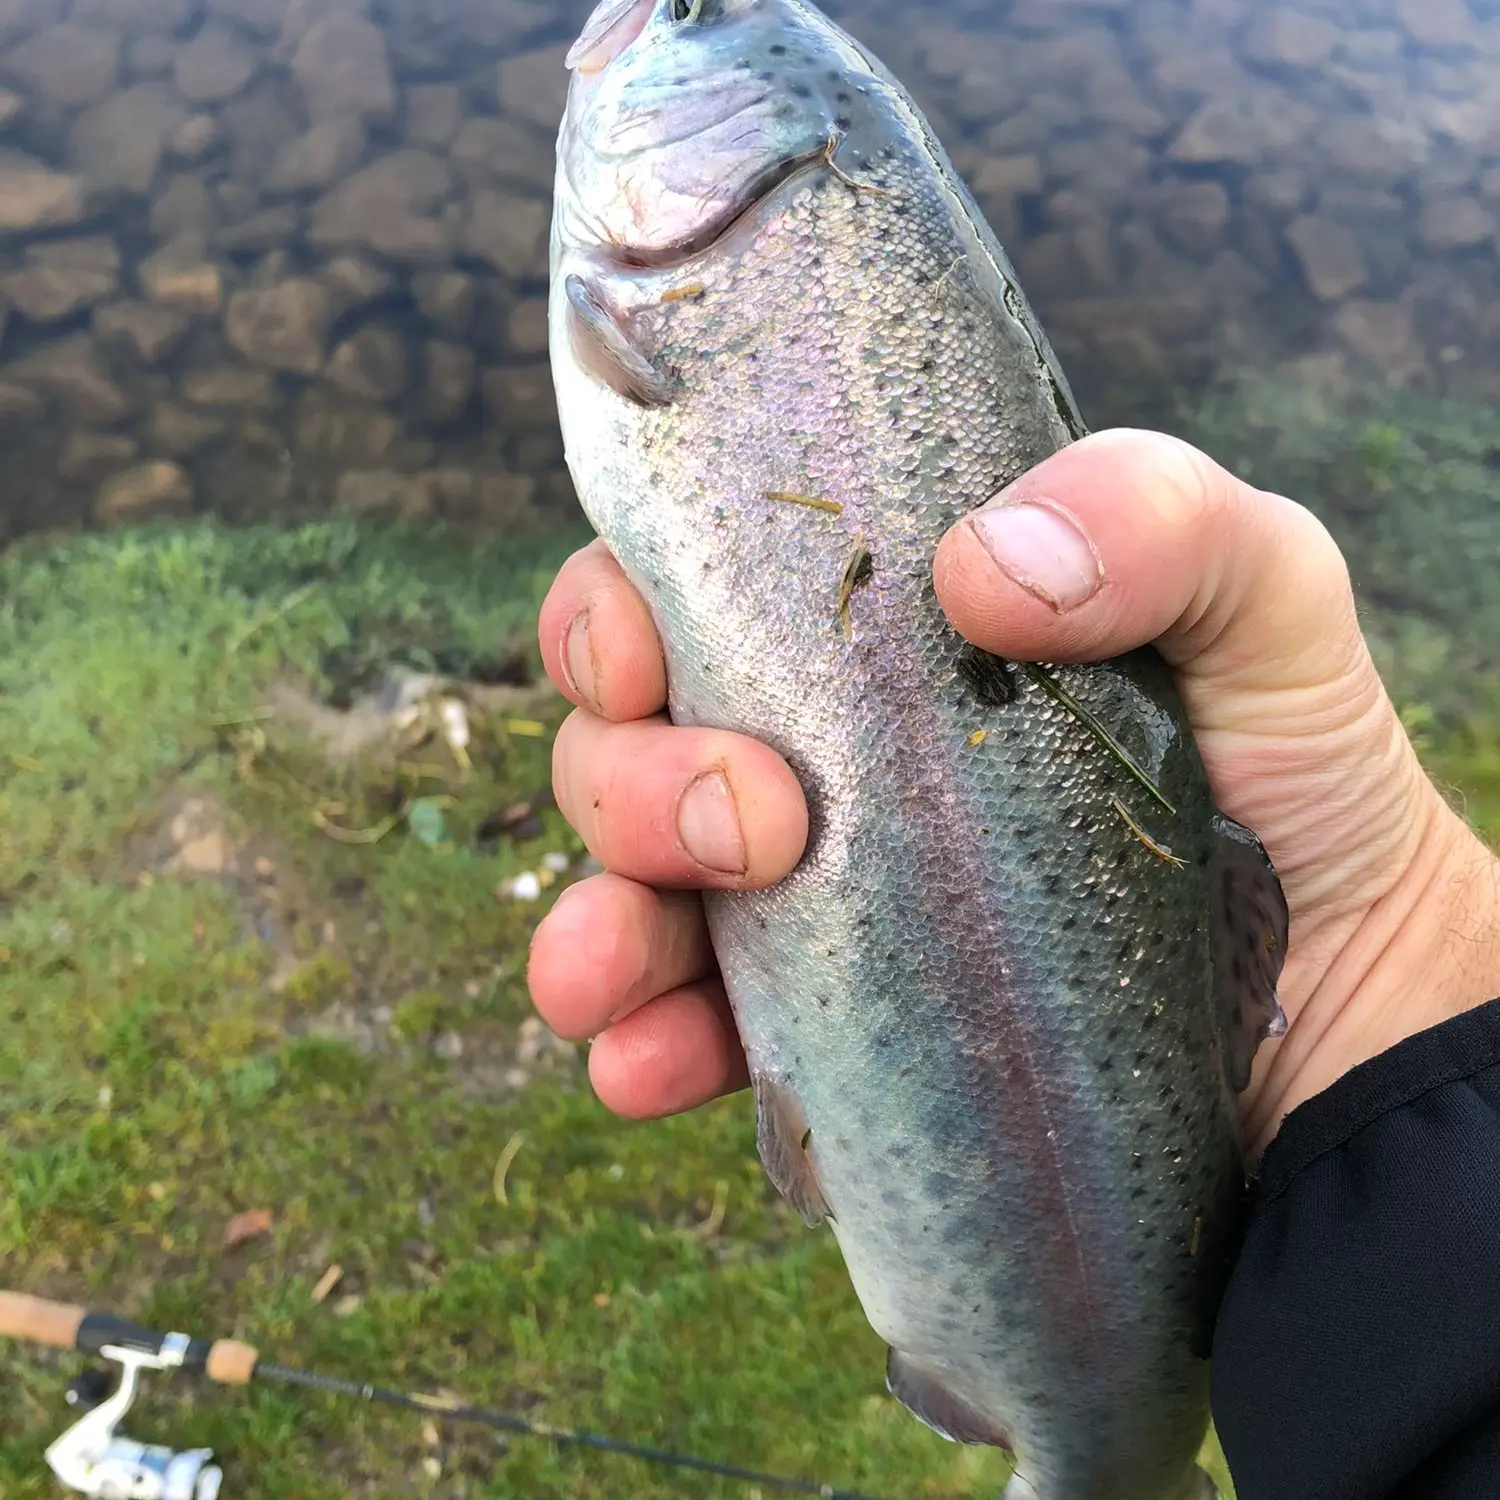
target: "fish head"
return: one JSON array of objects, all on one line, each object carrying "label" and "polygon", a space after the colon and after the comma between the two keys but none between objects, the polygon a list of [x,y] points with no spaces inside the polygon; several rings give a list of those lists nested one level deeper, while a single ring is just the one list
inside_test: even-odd
[{"label": "fish head", "polygon": [[573,75],[559,143],[553,251],[593,253],[627,266],[678,265],[714,244],[749,211],[802,171],[828,161],[831,152],[867,116],[873,99],[887,89],[877,62],[806,0],[602,0],[566,58]]}]

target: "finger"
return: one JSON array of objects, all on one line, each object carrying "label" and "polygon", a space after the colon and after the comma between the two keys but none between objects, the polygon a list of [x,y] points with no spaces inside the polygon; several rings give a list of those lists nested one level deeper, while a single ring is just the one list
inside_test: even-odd
[{"label": "finger", "polygon": [[1175,666],[1218,676],[1274,674],[1279,686],[1292,686],[1300,675],[1328,676],[1330,648],[1361,651],[1347,569],[1334,541],[1311,513],[1285,498],[1255,490],[1185,443],[1159,434],[1122,430],[1093,435],[1050,457],[948,533],[935,558],[935,578],[941,602],[957,630],[982,647],[1020,660],[1099,660],[1154,641]]},{"label": "finger", "polygon": [[565,720],[554,745],[553,776],[558,807],[592,852],[609,870],[652,886],[753,888],[771,884],[788,874],[801,856],[807,837],[807,810],[800,786],[787,764],[766,745],[728,732],[671,726],[661,719],[615,725],[582,711]]},{"label": "finger", "polygon": [[565,561],[543,604],[539,622],[539,641],[547,674],[557,688],[575,704],[615,721],[635,720],[659,712],[667,702],[666,675],[660,644],[646,604],[602,541],[595,541]]},{"label": "finger", "polygon": [[590,1080],[601,1102],[617,1114],[636,1119],[653,1118],[688,1110],[748,1085],[748,1070],[723,987],[715,982],[680,989],[651,1001],[598,1037],[589,1053]]},{"label": "finger", "polygon": [[528,983],[535,1008],[555,1033],[570,1040],[590,1039],[655,997],[713,973],[714,960],[700,898],[694,893],[661,893],[607,872],[576,884],[564,892],[534,934],[528,964]]}]

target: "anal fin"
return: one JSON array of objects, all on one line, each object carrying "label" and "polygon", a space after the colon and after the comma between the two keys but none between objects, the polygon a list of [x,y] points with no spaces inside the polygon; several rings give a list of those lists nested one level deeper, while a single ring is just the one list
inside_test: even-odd
[{"label": "anal fin", "polygon": [[566,277],[565,290],[568,301],[568,323],[573,350],[583,368],[626,399],[641,407],[654,408],[668,406],[674,395],[673,381],[659,371],[637,346],[619,317],[609,308],[593,287],[575,273]]},{"label": "anal fin", "polygon": [[1012,1442],[1000,1425],[944,1386],[940,1375],[897,1350],[891,1349],[888,1354],[886,1381],[889,1392],[916,1417],[941,1436],[953,1442],[986,1445],[1012,1451]]},{"label": "anal fin", "polygon": [[1214,848],[1210,862],[1211,901],[1210,914],[1215,986],[1226,1078],[1236,1094],[1248,1085],[1256,1052],[1264,1039],[1284,1035],[1288,1026],[1276,990],[1287,948],[1289,921],[1286,901],[1272,862],[1254,832],[1221,815],[1213,819]]},{"label": "anal fin", "polygon": [[807,1149],[810,1135],[804,1111],[792,1090],[764,1073],[752,1075],[752,1088],[757,1108],[757,1146],[764,1168],[773,1185],[810,1226],[816,1226],[826,1218],[833,1217],[818,1181]]}]

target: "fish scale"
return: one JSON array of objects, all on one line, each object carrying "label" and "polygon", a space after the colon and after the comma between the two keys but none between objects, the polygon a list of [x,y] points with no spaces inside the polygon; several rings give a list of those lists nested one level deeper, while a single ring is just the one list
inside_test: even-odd
[{"label": "fish scale", "polygon": [[808,795],[810,840],[796,871],[772,889],[706,897],[712,939],[750,1065],[767,1174],[810,1223],[829,1222],[869,1321],[891,1347],[890,1389],[945,1436],[1002,1445],[1016,1456],[1010,1500],[1186,1500],[1211,1491],[1193,1462],[1207,1430],[1207,1339],[1241,1228],[1244,1195],[1232,1096],[1260,1039],[1280,1024],[1274,989],[1287,931],[1279,884],[1255,838],[1218,814],[1169,672],[1151,650],[1097,666],[1023,669],[976,652],[946,624],[931,581],[934,548],[951,525],[1085,429],[1006,259],[910,98],[868,52],[801,0],[606,0],[580,43],[562,134],[553,245],[552,354],[568,461],[586,514],[644,595],[663,638],[674,722],[731,728],[783,754]]}]

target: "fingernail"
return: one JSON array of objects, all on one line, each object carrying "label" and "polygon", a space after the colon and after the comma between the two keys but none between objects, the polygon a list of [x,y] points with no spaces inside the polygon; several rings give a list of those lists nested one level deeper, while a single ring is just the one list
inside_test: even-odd
[{"label": "fingernail", "polygon": [[589,612],[585,610],[577,615],[570,624],[565,639],[563,657],[569,684],[577,695],[591,706],[596,704],[596,689],[595,669],[589,625]]},{"label": "fingernail", "polygon": [[1093,546],[1069,515],[1049,504],[1030,501],[1011,505],[997,505],[977,511],[972,518],[973,531],[997,565],[1015,583],[1060,613],[1076,608],[1092,597],[1104,583],[1103,563]]},{"label": "fingernail", "polygon": [[747,871],[747,862],[736,805],[728,782],[722,772],[714,771],[697,776],[686,788],[679,802],[677,820],[680,843],[692,859],[704,867],[721,873],[741,875]]}]

